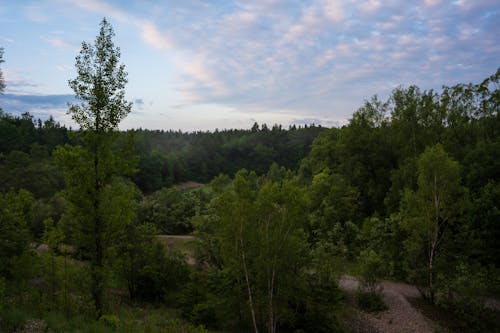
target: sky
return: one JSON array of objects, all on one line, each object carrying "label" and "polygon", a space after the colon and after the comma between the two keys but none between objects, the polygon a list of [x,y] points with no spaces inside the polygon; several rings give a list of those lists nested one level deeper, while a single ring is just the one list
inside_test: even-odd
[{"label": "sky", "polygon": [[67,81],[76,77],[75,60],[83,41],[94,42],[103,16],[107,18],[116,33],[114,43],[121,48],[121,61],[125,64],[129,82],[126,87],[126,98],[134,103],[132,111],[119,128],[179,129],[187,131],[233,128],[250,128],[254,122],[288,126],[314,123],[329,127],[345,124],[354,112],[375,94],[385,99],[398,86],[416,85],[423,89],[435,89],[460,83],[479,82],[493,74],[500,65],[500,0],[427,0],[421,1],[379,0],[242,0],[238,1],[206,0],[136,1],[62,0],[16,1],[0,0],[0,47],[4,48],[4,63],[0,65],[7,86],[0,98],[0,107],[6,112],[17,114],[28,112],[43,119],[51,115],[57,120],[69,126],[77,127],[66,112],[68,102],[76,102]]}]

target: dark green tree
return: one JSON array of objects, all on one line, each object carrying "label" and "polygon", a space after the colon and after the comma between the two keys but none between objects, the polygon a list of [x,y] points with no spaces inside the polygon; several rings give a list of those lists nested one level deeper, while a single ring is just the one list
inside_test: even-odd
[{"label": "dark green tree", "polygon": [[[3,92],[5,88],[5,83],[3,75],[3,73],[0,68],[0,94],[3,93]],[[0,64],[2,64],[4,62],[3,57],[4,51],[3,47],[0,47]]]},{"label": "dark green tree", "polygon": [[30,239],[27,222],[30,218],[31,210],[34,200],[32,194],[24,190],[18,192],[8,192],[4,194],[0,192],[0,276],[10,276],[12,266],[15,261],[28,247]]},{"label": "dark green tree", "polygon": [[104,304],[104,291],[106,280],[106,268],[111,256],[111,249],[118,233],[123,232],[123,227],[131,221],[134,213],[131,202],[134,196],[133,188],[120,177],[133,172],[133,159],[127,158],[127,150],[116,152],[113,145],[117,137],[114,133],[120,122],[131,111],[131,103],[125,100],[125,87],[127,76],[124,65],[119,63],[120,49],[114,46],[113,40],[114,32],[107,20],[103,19],[100,25],[100,30],[94,44],[83,42],[81,52],[76,58],[77,77],[69,81],[69,85],[74,91],[81,104],[71,104],[68,112],[80,127],[83,146],[72,147],[68,146],[58,148],[55,155],[66,171],[67,194],[72,206],[72,212],[74,219],[79,221],[81,247],[87,250],[90,258],[91,292],[95,306],[97,317],[102,317]]}]

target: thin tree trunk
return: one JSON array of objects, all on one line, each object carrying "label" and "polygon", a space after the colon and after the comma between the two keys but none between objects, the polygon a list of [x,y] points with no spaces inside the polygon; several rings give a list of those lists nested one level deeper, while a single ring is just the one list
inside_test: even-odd
[{"label": "thin tree trunk", "polygon": [[245,276],[249,300],[249,304],[251,312],[254,329],[255,333],[258,333],[258,328],[256,320],[255,312],[254,308],[253,299],[252,293],[250,285],[248,272],[246,264],[246,260],[244,251],[242,249],[242,258]]},{"label": "thin tree trunk", "polygon": [[99,197],[101,189],[101,185],[99,179],[99,158],[98,156],[99,140],[98,124],[97,123],[96,138],[94,156],[94,175],[95,179],[94,188],[94,200],[93,204],[94,212],[94,226],[95,248],[95,252],[91,270],[92,274],[92,295],[94,300],[96,311],[96,315],[99,320],[103,313],[103,255],[102,232],[103,234],[102,226],[102,222],[99,215]]},{"label": "thin tree trunk", "polygon": [[434,296],[433,275],[433,269],[434,259],[437,251],[437,247],[440,233],[439,230],[440,226],[439,221],[439,201],[438,192],[437,177],[434,173],[434,185],[433,190],[434,198],[434,230],[430,246],[429,259],[429,277],[428,275],[429,283],[429,297],[432,303],[434,303]]},{"label": "thin tree trunk", "polygon": [[67,284],[68,284],[67,264],[67,254],[65,249],[64,258],[64,296],[63,294],[64,300],[64,309],[65,317],[67,318],[69,317],[68,300]]},{"label": "thin tree trunk", "polygon": [[274,263],[273,265],[272,274],[271,276],[269,292],[269,323],[270,333],[275,333],[276,329],[275,315],[274,312],[274,297],[273,299],[274,291],[275,270]]},{"label": "thin tree trunk", "polygon": [[[249,301],[250,311],[251,311],[252,319],[253,324],[255,333],[259,332],[257,324],[254,306],[253,299],[252,291],[251,290],[248,271],[246,263],[246,259],[245,252],[243,244],[243,222],[241,219],[240,221],[239,240],[240,244],[241,256],[244,270],[245,280],[246,282]],[[241,212],[240,213],[240,218],[241,216]],[[241,206],[240,209],[241,210]]]}]

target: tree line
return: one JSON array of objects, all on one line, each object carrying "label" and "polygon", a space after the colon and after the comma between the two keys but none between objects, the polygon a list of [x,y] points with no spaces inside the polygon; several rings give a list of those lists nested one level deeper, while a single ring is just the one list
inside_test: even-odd
[{"label": "tree line", "polygon": [[[221,173],[233,176],[240,168],[247,167],[263,175],[273,162],[291,169],[296,169],[302,159],[306,156],[315,137],[326,129],[316,125],[292,126],[286,129],[276,125],[269,130],[265,124],[255,124],[250,130],[225,130],[210,132],[155,131],[140,129],[118,132],[116,145],[126,145],[132,135],[134,153],[138,158],[138,171],[131,178],[143,193],[151,193],[165,187],[188,181],[205,183]],[[11,165],[7,169],[13,172],[23,172],[15,169],[15,164],[26,168],[38,161],[42,160],[49,165],[52,153],[57,146],[66,144],[77,145],[82,143],[77,131],[68,128],[55,121],[52,117],[44,121],[35,118],[27,112],[17,117],[0,110],[0,163]],[[19,189],[26,185],[16,184],[19,180],[28,185],[40,176],[26,174],[22,177],[6,175],[4,179],[10,179],[9,184],[1,185],[3,189]],[[46,192],[41,196],[48,197],[62,188],[46,186],[42,188],[28,187],[29,191],[37,193]],[[57,171],[53,170],[49,178],[61,178]]]}]

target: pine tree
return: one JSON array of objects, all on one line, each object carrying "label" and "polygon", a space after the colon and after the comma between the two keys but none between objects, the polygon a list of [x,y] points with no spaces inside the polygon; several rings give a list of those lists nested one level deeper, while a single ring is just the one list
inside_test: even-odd
[{"label": "pine tree", "polygon": [[[3,73],[0,68],[0,94],[3,93],[3,92],[5,88],[5,83],[3,75]],[[2,64],[4,62],[3,57],[4,50],[3,47],[0,47],[0,64]]]}]

